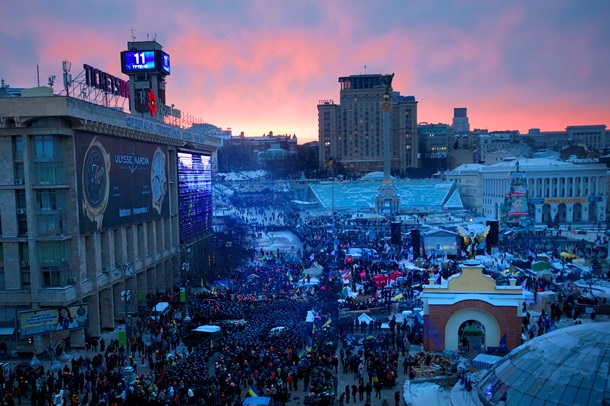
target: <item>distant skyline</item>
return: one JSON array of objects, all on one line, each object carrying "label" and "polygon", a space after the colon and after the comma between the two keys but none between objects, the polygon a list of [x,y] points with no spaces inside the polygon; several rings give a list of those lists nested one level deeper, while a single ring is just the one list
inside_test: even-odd
[{"label": "distant skyline", "polygon": [[36,65],[40,67],[40,85],[46,85],[48,76],[56,75],[55,90],[62,88],[61,60],[70,60],[74,77],[88,64],[125,79],[120,69],[120,55],[134,35],[137,41],[156,39],[171,57],[173,69],[167,79],[167,103],[219,127],[252,136],[267,134],[296,134],[300,143],[317,140],[317,101],[330,98],[339,103],[339,76],[395,73],[393,87],[403,95],[414,95],[418,103],[418,122],[451,124],[454,107],[467,107],[471,128],[526,131],[531,128],[557,132],[570,125],[610,124],[610,0],[499,1],[495,0],[416,1],[400,0],[373,2],[366,0],[257,0],[188,0],[175,3],[155,0],[57,1],[33,0],[0,2],[0,77],[13,88],[37,86]]}]

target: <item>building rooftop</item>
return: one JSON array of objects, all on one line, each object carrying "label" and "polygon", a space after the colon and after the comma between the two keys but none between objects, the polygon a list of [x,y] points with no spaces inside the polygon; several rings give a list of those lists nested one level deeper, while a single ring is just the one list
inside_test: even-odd
[{"label": "building rooftop", "polygon": [[[453,182],[426,180],[405,180],[392,182],[400,198],[400,207],[404,209],[431,209],[454,208],[463,208],[459,194],[455,196],[455,187]],[[378,181],[359,182],[323,183],[311,184],[310,188],[324,208],[329,209],[333,207],[337,209],[367,209],[375,207],[375,200],[382,182]]]},{"label": "building rooftop", "polygon": [[610,363],[610,322],[592,322],[557,330],[538,337],[516,348],[491,368],[489,374],[482,379],[479,386],[481,396],[487,399],[490,404],[498,404],[503,392],[507,392],[507,405],[581,405],[602,404],[603,400],[610,397],[609,367]]}]

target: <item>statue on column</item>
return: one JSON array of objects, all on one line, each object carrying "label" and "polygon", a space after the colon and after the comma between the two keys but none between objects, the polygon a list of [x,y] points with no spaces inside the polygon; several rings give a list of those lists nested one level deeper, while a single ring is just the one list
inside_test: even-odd
[{"label": "statue on column", "polygon": [[467,229],[459,225],[457,225],[458,234],[462,237],[464,244],[466,248],[467,254],[468,259],[475,259],[476,255],[476,247],[480,245],[484,240],[487,236],[490,230],[490,226],[488,225],[481,231],[477,232],[477,231],[471,228]]}]

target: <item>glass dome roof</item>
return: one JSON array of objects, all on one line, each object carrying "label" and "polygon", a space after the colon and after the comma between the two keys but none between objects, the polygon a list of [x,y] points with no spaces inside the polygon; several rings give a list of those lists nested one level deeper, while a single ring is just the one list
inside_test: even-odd
[{"label": "glass dome roof", "polygon": [[506,404],[523,406],[532,405],[602,405],[603,399],[610,399],[610,322],[591,322],[571,327],[560,329],[536,338],[516,348],[493,366],[483,378],[479,386],[480,395],[487,404],[496,405],[506,391]]}]

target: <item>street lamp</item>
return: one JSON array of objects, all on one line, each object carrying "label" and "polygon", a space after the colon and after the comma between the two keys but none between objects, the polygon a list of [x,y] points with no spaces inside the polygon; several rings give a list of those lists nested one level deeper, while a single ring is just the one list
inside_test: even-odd
[{"label": "street lamp", "polygon": [[229,282],[231,270],[231,253],[232,241],[227,241],[225,245],[227,249],[228,259],[227,279],[227,290],[229,287]]},{"label": "street lamp", "polygon": [[[70,358],[65,351],[65,340],[60,340],[54,344],[51,342],[48,347],[40,344],[34,344],[35,347],[39,347],[43,349],[43,352],[48,352],[51,358],[51,366],[50,368],[52,372],[56,373],[61,370],[61,365],[67,362]],[[36,353],[34,350],[34,354],[30,363],[31,368],[38,368],[42,363],[38,358]],[[62,350],[61,354],[57,357],[57,348],[61,345]]]},{"label": "street lamp", "polygon": [[[133,277],[133,270],[132,266],[130,262],[126,262],[122,264],[117,263],[114,271],[114,275],[118,277],[123,275],[124,283],[124,290],[121,291],[121,301],[123,301],[124,305],[125,325],[124,330],[125,328],[124,336],[126,344],[126,355],[129,355],[130,351],[130,346],[128,330],[129,321],[128,306],[129,302],[131,298],[131,290],[127,288],[127,282],[128,278]],[[123,338],[123,333],[119,325],[119,340],[121,341]]]},{"label": "street lamp", "polygon": [[[183,320],[188,322],[191,321],[191,317],[189,316],[188,309],[188,273],[190,270],[190,263],[186,257],[182,265],[182,270],[184,274],[184,294],[185,312],[185,316]],[[191,253],[191,249],[189,246],[186,250],[187,255]]]},{"label": "street lamp", "polygon": [[121,292],[121,299],[124,303],[125,319],[125,327],[126,355],[129,356],[130,352],[130,343],[128,331],[128,302],[130,301],[131,297],[131,291],[130,289],[126,289]]}]

